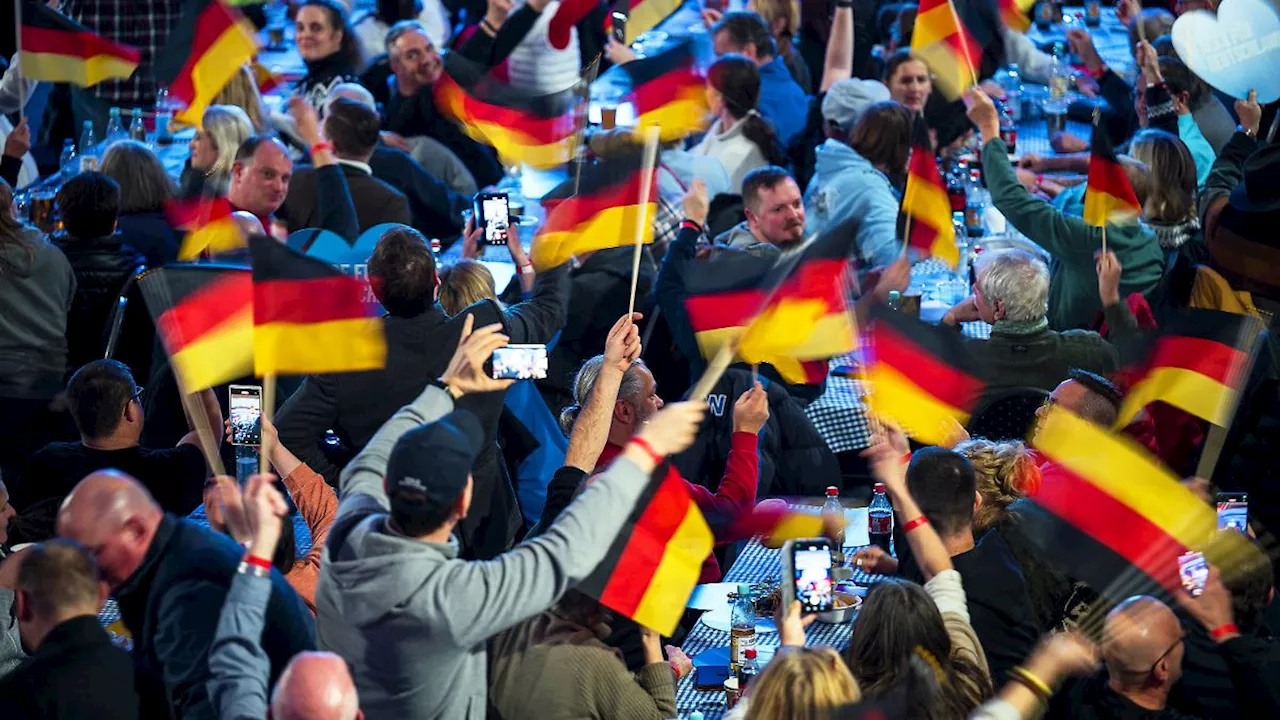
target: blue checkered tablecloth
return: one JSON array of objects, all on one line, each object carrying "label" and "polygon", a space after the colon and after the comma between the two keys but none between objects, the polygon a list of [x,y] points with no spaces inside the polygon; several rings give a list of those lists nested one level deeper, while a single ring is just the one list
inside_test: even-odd
[{"label": "blue checkered tablecloth", "polygon": [[[746,546],[724,578],[724,582],[743,582],[752,583],[781,576],[780,550],[767,548],[753,540]],[[677,708],[681,718],[694,711],[701,711],[707,720],[719,719],[726,711],[723,690],[701,690],[695,687],[693,673],[679,681],[677,688]],[[853,623],[834,625],[814,622],[806,632],[806,646],[829,646],[841,650],[848,646],[853,630]],[[729,636],[727,632],[715,630],[699,621],[682,643],[681,649],[691,657],[709,649],[729,646]],[[883,577],[866,573],[854,567],[852,580],[856,585],[869,586]],[[778,645],[777,633],[764,633],[756,636],[757,647],[775,649]],[[845,548],[846,553],[851,555],[857,548]]]}]

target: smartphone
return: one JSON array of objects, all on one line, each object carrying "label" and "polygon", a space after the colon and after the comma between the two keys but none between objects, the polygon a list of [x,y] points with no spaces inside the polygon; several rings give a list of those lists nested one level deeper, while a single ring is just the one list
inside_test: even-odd
[{"label": "smartphone", "polygon": [[1183,586],[1193,597],[1198,597],[1204,590],[1208,575],[1208,567],[1202,553],[1196,552],[1189,552],[1179,556],[1178,561],[1180,578]]},{"label": "smartphone", "polygon": [[611,32],[614,40],[619,44],[626,45],[626,25],[628,18],[627,13],[619,11],[613,11],[611,14]]},{"label": "smartphone", "polygon": [[241,445],[256,446],[261,444],[262,386],[240,385],[229,385],[229,406],[231,441],[232,445]]},{"label": "smartphone", "polygon": [[794,582],[794,598],[801,602],[803,612],[809,613],[829,611],[833,608],[834,579],[832,573],[833,548],[830,540],[823,538],[795,540],[790,547],[790,565]]},{"label": "smartphone", "polygon": [[493,354],[493,379],[542,379],[546,377],[548,366],[546,345],[510,345],[496,349]]},{"label": "smartphone", "polygon": [[697,665],[695,669],[694,684],[697,689],[723,689],[724,682],[730,677],[730,667],[726,665]]},{"label": "smartphone", "polygon": [[474,214],[476,225],[484,228],[484,239],[487,244],[494,245],[502,245],[506,243],[508,230],[510,224],[509,201],[507,193],[480,192],[475,195],[474,202]]},{"label": "smartphone", "polygon": [[1219,492],[1216,496],[1216,504],[1219,529],[1233,529],[1243,533],[1247,533],[1248,514],[1248,495],[1244,492]]}]

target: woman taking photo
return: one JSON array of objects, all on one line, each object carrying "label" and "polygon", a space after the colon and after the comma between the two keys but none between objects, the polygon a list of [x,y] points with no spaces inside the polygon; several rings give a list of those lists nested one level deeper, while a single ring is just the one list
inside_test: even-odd
[{"label": "woman taking photo", "polygon": [[359,83],[358,73],[363,67],[364,61],[358,38],[353,31],[345,8],[335,0],[307,0],[299,8],[295,21],[296,42],[299,53],[307,68],[307,73],[294,88],[294,93],[305,99],[319,112],[333,87],[344,82]]},{"label": "woman taking photo", "polygon": [[181,184],[185,195],[200,193],[212,195],[224,195],[229,188],[230,178],[236,154],[241,144],[254,133],[254,128],[247,114],[240,107],[225,105],[214,105],[206,108],[201,124],[189,144],[190,154],[189,162],[182,175]]},{"label": "woman taking photo", "polygon": [[710,109],[715,120],[703,139],[692,151],[696,155],[710,156],[720,160],[730,175],[730,191],[740,194],[744,177],[753,169],[769,164],[784,165],[774,128],[757,112],[760,90],[760,79],[758,67],[754,62],[740,55],[727,55],[717,60],[709,69],[706,93]]}]

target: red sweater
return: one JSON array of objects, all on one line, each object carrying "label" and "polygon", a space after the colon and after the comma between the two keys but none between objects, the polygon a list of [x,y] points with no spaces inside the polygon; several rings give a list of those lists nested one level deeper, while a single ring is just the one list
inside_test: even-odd
[{"label": "red sweater", "polygon": [[[734,526],[737,520],[749,515],[754,507],[758,484],[758,436],[744,432],[734,432],[723,478],[715,492],[683,478],[673,464],[668,466],[668,477],[677,477],[684,481],[692,497],[710,526],[718,545],[742,539],[741,532],[735,532]],[[723,577],[714,554],[707,554],[698,583],[717,582]],[[624,447],[608,442],[595,465],[597,470],[608,466],[622,451]]]}]

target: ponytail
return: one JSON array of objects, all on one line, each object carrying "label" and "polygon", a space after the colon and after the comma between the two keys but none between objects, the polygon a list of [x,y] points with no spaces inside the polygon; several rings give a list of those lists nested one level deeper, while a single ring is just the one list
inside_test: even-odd
[{"label": "ponytail", "polygon": [[787,166],[787,157],[775,130],[770,122],[753,109],[746,114],[742,122],[742,134],[759,148],[768,165]]}]

